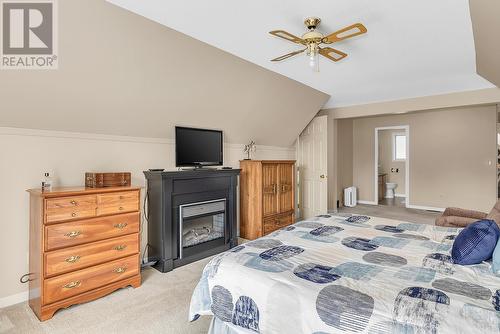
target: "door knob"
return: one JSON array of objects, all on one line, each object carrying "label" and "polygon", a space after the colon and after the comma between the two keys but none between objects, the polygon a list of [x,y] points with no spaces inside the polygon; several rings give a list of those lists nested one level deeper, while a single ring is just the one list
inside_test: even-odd
[{"label": "door knob", "polygon": [[321,175],[320,176],[321,179],[323,179],[327,177],[323,174]]}]

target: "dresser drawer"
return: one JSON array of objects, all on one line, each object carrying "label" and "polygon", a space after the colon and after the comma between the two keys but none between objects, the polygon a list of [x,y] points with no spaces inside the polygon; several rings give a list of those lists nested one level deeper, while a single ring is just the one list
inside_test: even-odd
[{"label": "dresser drawer", "polygon": [[46,223],[50,223],[78,219],[94,217],[96,216],[97,201],[96,196],[92,195],[86,196],[72,196],[53,199],[47,199],[45,203],[46,209],[45,213],[46,217]]},{"label": "dresser drawer", "polygon": [[122,236],[133,233],[138,233],[140,222],[139,212],[126,214],[70,222],[45,226],[45,250],[51,250],[66,247],[73,246],[105,239]]},{"label": "dresser drawer", "polygon": [[53,276],[68,272],[77,270],[104,262],[108,262],[119,258],[139,253],[139,235],[136,233],[125,236],[74,247],[48,252],[44,254],[45,264],[45,276]]},{"label": "dresser drawer", "polygon": [[139,209],[139,192],[135,191],[131,191],[127,192],[122,192],[106,194],[97,195],[97,215],[105,215],[121,213],[125,212],[138,211]]},{"label": "dresser drawer", "polygon": [[293,212],[292,212],[290,213],[289,213],[277,216],[271,218],[265,219],[263,223],[264,227],[264,235],[265,235],[279,229],[287,226],[293,224]]},{"label": "dresser drawer", "polygon": [[48,304],[77,295],[84,292],[107,285],[114,282],[139,274],[139,255],[135,255],[92,267],[84,269],[45,280],[43,288],[44,290],[44,304]]}]

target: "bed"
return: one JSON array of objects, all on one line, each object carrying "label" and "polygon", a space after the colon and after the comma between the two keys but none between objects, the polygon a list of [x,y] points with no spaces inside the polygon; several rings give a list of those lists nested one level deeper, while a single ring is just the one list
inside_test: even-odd
[{"label": "bed", "polygon": [[372,334],[397,333],[498,333],[500,326],[500,287],[500,278],[492,274],[488,262],[468,267],[452,264],[450,253],[454,238],[460,229],[416,224],[386,219],[356,215],[322,215],[284,228],[262,238],[243,244],[213,258],[205,268],[192,297],[189,318],[194,321],[203,315],[214,315],[209,333],[368,333]]}]

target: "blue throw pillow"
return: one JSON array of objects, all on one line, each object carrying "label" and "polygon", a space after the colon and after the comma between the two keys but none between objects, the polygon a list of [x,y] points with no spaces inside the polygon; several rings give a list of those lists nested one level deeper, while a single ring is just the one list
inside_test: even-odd
[{"label": "blue throw pillow", "polygon": [[464,265],[478,264],[491,258],[497,243],[500,236],[500,230],[495,221],[485,219],[471,224],[462,230],[455,239],[452,249],[451,255],[454,263]]}]

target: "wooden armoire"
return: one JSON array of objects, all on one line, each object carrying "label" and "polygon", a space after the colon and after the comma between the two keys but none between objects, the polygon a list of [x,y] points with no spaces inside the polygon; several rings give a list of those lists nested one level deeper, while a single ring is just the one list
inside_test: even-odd
[{"label": "wooden armoire", "polygon": [[240,163],[241,172],[240,177],[240,236],[245,239],[253,240],[295,222],[295,161],[291,160],[242,160]]}]

